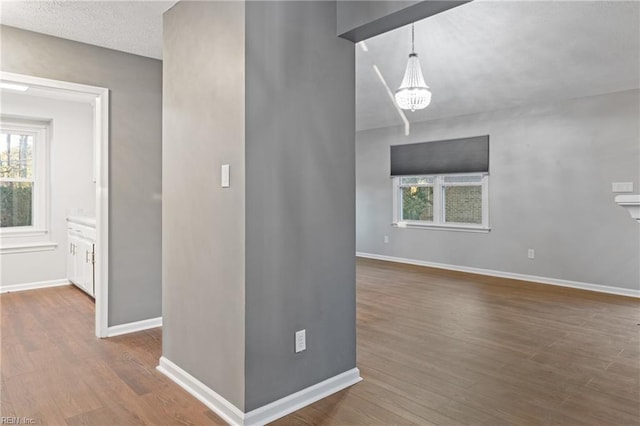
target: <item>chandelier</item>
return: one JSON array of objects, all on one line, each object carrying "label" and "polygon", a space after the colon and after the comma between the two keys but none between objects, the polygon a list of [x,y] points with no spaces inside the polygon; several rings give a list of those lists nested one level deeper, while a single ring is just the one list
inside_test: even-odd
[{"label": "chandelier", "polygon": [[431,92],[429,88],[426,84],[422,73],[418,56],[414,50],[414,26],[412,23],[412,47],[403,79],[399,89],[395,93],[395,97],[397,104],[401,109],[414,111],[426,108],[430,104],[431,98]]}]

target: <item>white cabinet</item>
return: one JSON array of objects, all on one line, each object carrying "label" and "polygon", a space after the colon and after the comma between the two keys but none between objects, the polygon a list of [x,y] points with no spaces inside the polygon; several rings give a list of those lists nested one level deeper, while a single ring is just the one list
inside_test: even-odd
[{"label": "white cabinet", "polygon": [[95,225],[91,226],[91,221],[68,218],[68,232],[67,273],[69,281],[93,297],[95,293],[94,264],[95,262]]},{"label": "white cabinet", "polygon": [[77,280],[76,265],[77,254],[76,256],[77,249],[77,239],[68,231],[68,242],[67,265],[67,276],[70,282],[75,284]]}]

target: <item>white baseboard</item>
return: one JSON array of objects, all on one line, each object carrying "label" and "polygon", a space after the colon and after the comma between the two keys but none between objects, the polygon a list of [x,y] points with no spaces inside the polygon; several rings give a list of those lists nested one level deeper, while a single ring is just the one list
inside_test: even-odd
[{"label": "white baseboard", "polygon": [[112,337],[125,334],[141,331],[162,326],[162,317],[158,317],[150,319],[108,327],[107,333],[107,337]]},{"label": "white baseboard", "polygon": [[231,425],[246,426],[263,425],[289,414],[323,398],[357,383],[362,380],[358,369],[354,368],[264,406],[246,413],[239,409],[230,402],[195,378],[165,357],[161,357],[157,369],[200,401]]},{"label": "white baseboard", "polygon": [[397,257],[360,252],[356,252],[357,257],[387,261],[429,267],[477,274],[532,282],[586,290],[605,293],[640,298],[640,290],[631,289],[609,286],[559,279],[530,275],[500,271],[470,267],[438,263]]},{"label": "white baseboard", "polygon": [[249,412],[245,414],[244,425],[263,425],[276,420],[302,408],[335,393],[355,384],[361,381],[360,373],[358,368],[353,368],[295,393]]},{"label": "white baseboard", "polygon": [[37,289],[67,285],[71,284],[68,279],[60,279],[56,280],[53,280],[36,282],[19,284],[8,285],[4,286],[0,286],[0,293],[14,292],[21,291]]},{"label": "white baseboard", "polygon": [[234,405],[223,397],[205,385],[197,379],[162,355],[159,361],[158,370],[212,410],[225,421],[232,425],[243,425],[244,417],[244,413]]}]

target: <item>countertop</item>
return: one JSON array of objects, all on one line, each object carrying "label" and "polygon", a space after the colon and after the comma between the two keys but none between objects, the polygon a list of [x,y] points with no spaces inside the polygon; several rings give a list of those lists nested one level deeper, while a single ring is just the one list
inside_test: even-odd
[{"label": "countertop", "polygon": [[87,226],[94,228],[96,227],[96,221],[95,217],[79,216],[70,216],[66,218],[68,222],[74,223]]}]

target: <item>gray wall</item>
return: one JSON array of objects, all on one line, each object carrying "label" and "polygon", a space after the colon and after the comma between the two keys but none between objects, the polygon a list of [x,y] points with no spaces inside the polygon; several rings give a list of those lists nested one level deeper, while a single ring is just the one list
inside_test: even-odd
[{"label": "gray wall", "polygon": [[[441,263],[517,273],[632,289],[640,289],[640,228],[625,210],[614,203],[611,182],[632,180],[637,193],[640,188],[640,171],[639,92],[635,90],[544,105],[537,105],[413,124],[410,136],[405,137],[401,127],[358,132],[356,139],[357,165],[357,251]],[[392,193],[389,175],[389,145],[453,138],[490,134],[490,170],[489,195],[491,232],[487,234],[445,231],[392,228]],[[536,259],[527,260],[527,248],[535,249]],[[388,244],[383,243],[383,235],[391,236]]]},{"label": "gray wall", "polygon": [[[246,129],[247,213],[246,316],[246,365],[245,410],[251,410],[355,367],[355,124],[354,47],[352,43],[336,37],[336,6],[334,2],[283,2],[247,2],[246,37]],[[294,332],[300,329],[307,330],[307,351],[294,354]]]},{"label": "gray wall", "polygon": [[161,124],[161,81],[162,65],[160,61],[14,28],[1,26],[0,33],[2,40],[1,65],[2,71],[104,87],[110,89],[110,131],[109,282],[109,326],[161,316]]},{"label": "gray wall", "polygon": [[[163,231],[163,355],[227,399],[241,410],[244,406],[244,328],[245,316],[244,297],[245,249],[244,106],[245,98],[244,65],[244,2],[186,2],[182,1],[164,14]],[[220,164],[230,164],[231,188],[220,188]]]}]

